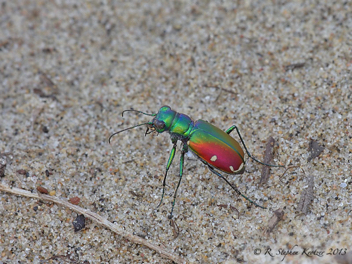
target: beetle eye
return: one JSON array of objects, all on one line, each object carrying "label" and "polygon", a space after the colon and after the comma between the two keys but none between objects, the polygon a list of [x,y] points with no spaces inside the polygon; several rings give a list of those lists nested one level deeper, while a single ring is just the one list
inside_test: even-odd
[{"label": "beetle eye", "polygon": [[165,127],[165,123],[164,122],[159,120],[155,120],[154,123],[154,125],[157,130],[161,130]]}]

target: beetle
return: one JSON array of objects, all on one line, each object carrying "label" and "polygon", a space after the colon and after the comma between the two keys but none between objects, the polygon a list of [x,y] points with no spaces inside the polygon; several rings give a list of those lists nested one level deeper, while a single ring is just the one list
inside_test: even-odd
[{"label": "beetle", "polygon": [[254,202],[244,195],[222,175],[219,171],[229,174],[242,174],[245,169],[244,151],[236,140],[229,135],[232,131],[236,130],[247,154],[250,158],[263,165],[274,167],[283,167],[285,166],[267,164],[260,161],[253,157],[249,152],[243,140],[238,128],[234,125],[225,131],[222,130],[206,121],[202,120],[193,121],[189,116],[179,113],[167,106],[162,106],[156,114],[150,114],[135,110],[123,110],[122,117],[125,112],[132,111],[154,117],[151,122],[143,123],[121,130],[110,135],[109,140],[109,145],[111,142],[111,138],[117,134],[133,128],[146,125],[147,129],[145,135],[149,134],[153,132],[159,133],[168,132],[170,136],[173,146],[167,163],[163,181],[163,187],[161,200],[157,208],[162,204],[165,190],[167,174],[174,158],[178,141],[182,142],[182,150],[180,160],[180,167],[179,180],[173,197],[173,201],[169,219],[172,218],[174,208],[178,189],[180,185],[182,178],[184,166],[184,156],[189,150],[195,154],[209,169],[209,170],[222,179],[238,194],[254,205],[263,209],[267,209],[266,208]]}]

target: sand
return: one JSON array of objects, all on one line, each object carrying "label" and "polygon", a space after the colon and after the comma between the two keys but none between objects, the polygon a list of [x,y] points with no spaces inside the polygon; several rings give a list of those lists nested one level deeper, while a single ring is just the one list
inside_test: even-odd
[{"label": "sand", "polygon": [[[79,206],[100,215],[129,233],[142,237],[191,263],[333,263],[351,252],[352,144],[352,74],[352,1],[346,1],[197,1],[147,1],[14,1],[0,2],[0,151],[6,164],[2,184],[37,193],[37,185],[46,188],[51,196],[67,200],[74,197],[80,197]],[[0,263],[172,263],[168,259],[148,248],[132,242],[87,218],[84,230],[75,233],[72,222],[78,217],[76,212],[51,202],[45,202],[0,191]],[[168,175],[164,203],[156,210],[161,197],[163,176],[172,146],[168,133],[144,135],[145,128],[138,128],[116,135],[109,146],[109,135],[126,127],[150,121],[152,117],[129,112],[122,117],[121,111],[132,108],[154,114],[162,105],[168,105],[177,111],[189,115],[193,120],[204,119],[224,130],[236,124],[251,154],[260,160],[264,159],[265,146],[271,135],[275,140],[273,164],[301,166],[290,170],[281,178],[284,168],[272,168],[267,184],[259,184],[263,166],[246,157],[246,169],[243,175],[223,175],[249,198],[268,209],[255,207],[239,196],[222,180],[214,175],[193,155],[186,155],[184,174],[178,193],[173,218],[178,227],[170,225],[168,217],[179,175],[180,144]],[[308,162],[309,146],[312,139],[324,148],[320,155]],[[307,197],[305,215],[299,209],[300,199],[307,190],[314,190]],[[274,211],[280,209],[284,214],[276,226],[271,226]]]}]

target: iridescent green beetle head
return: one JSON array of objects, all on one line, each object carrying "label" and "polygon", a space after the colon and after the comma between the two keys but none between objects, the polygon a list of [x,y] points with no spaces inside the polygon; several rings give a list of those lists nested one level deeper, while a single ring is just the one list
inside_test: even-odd
[{"label": "iridescent green beetle head", "polygon": [[159,109],[159,110],[157,114],[151,114],[145,113],[141,111],[130,109],[132,110],[124,110],[122,113],[122,117],[125,112],[132,111],[146,115],[154,117],[152,121],[150,122],[140,124],[130,127],[127,128],[114,133],[109,137],[109,144],[110,142],[112,137],[115,135],[127,130],[137,127],[145,125],[147,126],[147,131],[146,129],[145,135],[149,134],[153,132],[162,133],[165,131],[169,130],[172,124],[172,122],[176,114],[176,111],[174,111],[168,106],[164,106]]},{"label": "iridescent green beetle head", "polygon": [[163,133],[165,131],[169,130],[172,124],[172,122],[176,114],[176,111],[172,110],[169,106],[164,106],[162,107],[161,107],[155,117],[152,121],[152,124],[147,127],[151,129],[152,130],[154,130],[159,133]]}]

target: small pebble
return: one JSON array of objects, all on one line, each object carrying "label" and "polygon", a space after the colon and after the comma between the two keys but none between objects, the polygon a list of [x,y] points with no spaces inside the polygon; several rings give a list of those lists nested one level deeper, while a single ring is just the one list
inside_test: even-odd
[{"label": "small pebble", "polygon": [[37,186],[37,191],[43,194],[48,194],[49,192],[47,189],[41,186]]}]

